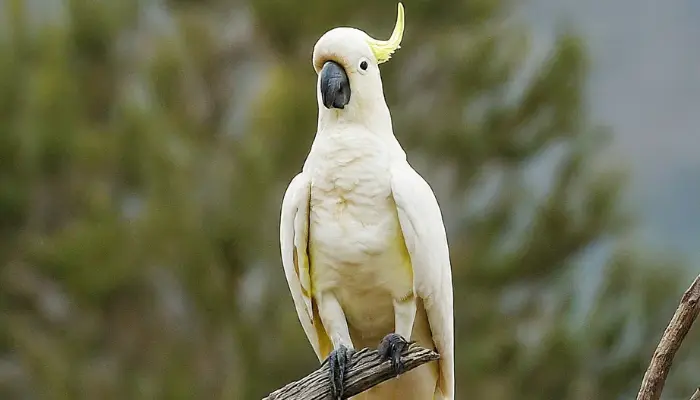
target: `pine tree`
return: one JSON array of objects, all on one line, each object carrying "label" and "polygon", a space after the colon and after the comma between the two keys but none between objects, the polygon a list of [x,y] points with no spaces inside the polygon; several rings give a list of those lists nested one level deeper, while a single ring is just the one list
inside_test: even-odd
[{"label": "pine tree", "polygon": [[[224,85],[246,55],[246,47],[217,37],[225,23],[212,2],[209,7],[174,4],[167,8],[130,1],[119,2],[72,0],[42,16],[28,1],[7,1],[8,23],[1,35],[2,123],[1,165],[2,261],[2,356],[18,373],[3,379],[2,398],[240,398],[246,346],[240,342],[244,325],[239,321],[240,281],[257,225],[245,217],[263,212],[236,206],[247,194],[242,189],[244,173],[237,159],[236,127],[228,128],[228,109],[239,107],[240,98]],[[249,194],[265,196],[255,189]],[[251,197],[248,206],[257,204]]]}]

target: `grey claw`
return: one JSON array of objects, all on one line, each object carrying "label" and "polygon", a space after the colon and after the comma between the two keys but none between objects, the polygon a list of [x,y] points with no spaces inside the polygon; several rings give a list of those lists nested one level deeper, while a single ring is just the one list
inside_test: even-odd
[{"label": "grey claw", "polygon": [[395,374],[397,376],[401,374],[405,371],[405,366],[401,359],[401,355],[406,348],[408,348],[411,342],[409,342],[401,336],[395,333],[390,333],[381,340],[378,347],[378,352],[382,360],[391,360],[391,364]]},{"label": "grey claw", "polygon": [[329,362],[329,368],[330,374],[329,378],[331,387],[331,395],[334,400],[339,400],[343,399],[345,374],[348,362],[354,351],[353,351],[342,345],[335,349],[324,362]]}]

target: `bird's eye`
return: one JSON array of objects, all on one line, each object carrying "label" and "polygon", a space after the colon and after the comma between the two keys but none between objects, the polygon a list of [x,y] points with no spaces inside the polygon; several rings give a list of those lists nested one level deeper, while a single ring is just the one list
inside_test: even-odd
[{"label": "bird's eye", "polygon": [[367,61],[363,61],[365,60],[361,61],[360,65],[360,69],[364,70],[365,71],[367,70],[368,66],[368,65]]}]

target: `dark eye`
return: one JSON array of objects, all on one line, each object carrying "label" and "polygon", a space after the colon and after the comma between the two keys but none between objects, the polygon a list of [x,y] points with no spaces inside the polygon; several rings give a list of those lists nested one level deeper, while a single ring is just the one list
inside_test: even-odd
[{"label": "dark eye", "polygon": [[366,61],[362,61],[360,64],[360,68],[363,70],[367,70],[368,66],[368,63]]}]

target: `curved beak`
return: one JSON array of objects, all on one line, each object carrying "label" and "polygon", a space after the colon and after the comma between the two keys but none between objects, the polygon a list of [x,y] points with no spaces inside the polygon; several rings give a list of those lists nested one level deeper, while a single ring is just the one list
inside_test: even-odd
[{"label": "curved beak", "polygon": [[324,106],[328,109],[332,108],[343,109],[349,102],[351,93],[349,80],[342,66],[333,61],[327,61],[320,72],[320,77],[319,88]]}]

